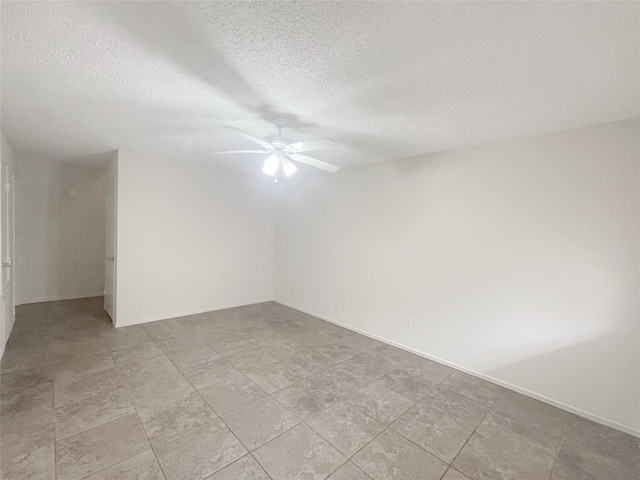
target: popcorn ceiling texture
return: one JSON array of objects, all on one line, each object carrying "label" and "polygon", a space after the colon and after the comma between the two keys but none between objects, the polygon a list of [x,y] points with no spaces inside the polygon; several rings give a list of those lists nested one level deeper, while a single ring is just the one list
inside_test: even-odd
[{"label": "popcorn ceiling texture", "polygon": [[295,140],[329,135],[341,143],[337,150],[317,152],[318,157],[344,167],[614,121],[640,115],[639,3],[635,2],[255,2],[2,2],[2,127],[18,153],[97,163],[107,151],[120,148],[193,160],[248,171],[259,171],[260,156],[215,157],[211,151],[251,147],[251,143],[219,128],[229,124],[264,136],[275,132],[268,122],[276,112],[291,115],[294,128],[284,133]]}]

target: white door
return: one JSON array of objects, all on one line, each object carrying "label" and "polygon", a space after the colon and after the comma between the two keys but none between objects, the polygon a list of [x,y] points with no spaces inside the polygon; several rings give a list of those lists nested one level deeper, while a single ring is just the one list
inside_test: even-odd
[{"label": "white door", "polygon": [[117,177],[114,176],[108,180],[106,199],[106,229],[105,250],[106,254],[105,269],[105,273],[104,308],[115,325],[116,317],[116,241],[117,227],[116,223],[117,201]]},{"label": "white door", "polygon": [[4,345],[6,337],[10,332],[14,322],[14,290],[13,259],[14,237],[14,173],[12,167],[4,165],[1,173],[2,189],[1,210],[0,217],[2,234],[1,241],[2,279],[1,283],[2,295],[2,318],[0,322],[2,326],[1,339]]}]

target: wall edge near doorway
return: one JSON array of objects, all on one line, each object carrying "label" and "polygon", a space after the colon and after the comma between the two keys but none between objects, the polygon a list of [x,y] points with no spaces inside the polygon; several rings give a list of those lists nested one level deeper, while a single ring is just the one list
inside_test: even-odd
[{"label": "wall edge near doorway", "polygon": [[153,322],[156,321],[164,320],[205,313],[239,307],[241,307],[275,301],[271,298],[267,299],[252,301],[245,303],[232,304],[185,312],[176,313],[169,315],[163,315],[138,319],[127,322],[123,322],[115,326],[116,328],[120,328]]},{"label": "wall edge near doorway", "polygon": [[85,298],[102,296],[105,294],[101,291],[99,292],[87,292],[75,294],[58,296],[60,295],[55,295],[43,297],[30,298],[28,299],[19,301],[15,306],[37,303],[47,302],[54,301],[69,300]]}]

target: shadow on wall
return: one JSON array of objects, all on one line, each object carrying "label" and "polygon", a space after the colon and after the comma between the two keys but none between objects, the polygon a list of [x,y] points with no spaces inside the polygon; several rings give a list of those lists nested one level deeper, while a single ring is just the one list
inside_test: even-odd
[{"label": "shadow on wall", "polygon": [[47,214],[48,224],[45,234],[48,240],[46,258],[48,263],[46,273],[47,296],[51,298],[62,297],[73,297],[102,294],[104,288],[105,236],[105,170],[100,168],[68,163],[58,163],[55,168],[48,196],[49,201]]},{"label": "shadow on wall", "polygon": [[[489,371],[487,375],[514,384],[522,383],[520,379],[529,378],[528,390],[544,395],[546,391],[553,391],[553,396],[557,398],[572,399],[566,403],[587,412],[596,410],[593,405],[608,405],[608,412],[600,412],[600,416],[614,420],[618,419],[620,425],[625,425],[625,418],[618,418],[620,412],[636,412],[634,425],[628,425],[640,433],[640,388],[630,380],[640,377],[640,353],[633,346],[638,334],[630,331],[627,345],[621,345],[619,334],[602,334],[593,338],[567,346]],[[626,366],[613,371],[603,365],[600,361],[612,355],[619,355],[626,358]],[[598,388],[593,388],[594,375],[598,377]],[[589,392],[589,396],[579,396],[578,392]]]}]

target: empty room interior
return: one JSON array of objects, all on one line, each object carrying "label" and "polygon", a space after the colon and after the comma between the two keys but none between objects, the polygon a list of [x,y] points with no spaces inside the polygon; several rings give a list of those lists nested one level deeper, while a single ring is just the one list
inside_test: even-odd
[{"label": "empty room interior", "polygon": [[101,1],[1,1],[1,138],[0,479],[15,480],[634,480],[640,479],[640,2],[314,1]]}]

